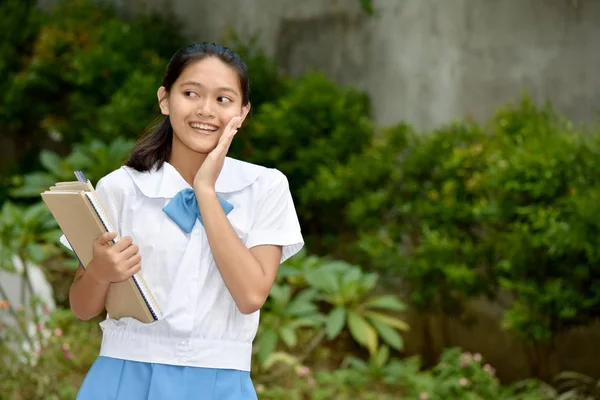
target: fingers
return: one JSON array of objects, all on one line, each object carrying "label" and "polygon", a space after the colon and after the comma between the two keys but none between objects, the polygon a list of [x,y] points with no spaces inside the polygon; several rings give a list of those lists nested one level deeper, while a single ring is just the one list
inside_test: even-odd
[{"label": "fingers", "polygon": [[242,118],[240,117],[233,117],[229,122],[220,138],[217,146],[220,154],[226,154],[228,151],[234,137],[238,129],[241,124]]},{"label": "fingers", "polygon": [[141,255],[140,255],[136,253],[125,261],[124,265],[126,269],[129,269],[138,264],[141,264]]},{"label": "fingers", "polygon": [[139,246],[135,244],[131,244],[131,245],[121,251],[120,254],[121,259],[126,260],[128,260],[139,252]]},{"label": "fingers", "polygon": [[95,242],[95,245],[100,246],[105,246],[111,244],[111,241],[115,239],[118,235],[116,232],[106,232],[98,237]]},{"label": "fingers", "polygon": [[137,263],[119,274],[116,282],[120,282],[124,281],[128,279],[137,273],[141,270],[141,263]]},{"label": "fingers", "polygon": [[224,135],[229,132],[236,131],[240,127],[242,119],[242,117],[238,116],[234,116],[236,117],[232,117],[226,126],[224,130]]},{"label": "fingers", "polygon": [[133,240],[131,236],[127,236],[120,239],[114,246],[113,250],[117,252],[118,253],[120,253],[130,246],[133,242]]},{"label": "fingers", "polygon": [[134,275],[140,271],[141,269],[141,263],[136,263],[138,264],[135,264],[126,271],[124,275],[126,275],[125,276],[124,280]]}]

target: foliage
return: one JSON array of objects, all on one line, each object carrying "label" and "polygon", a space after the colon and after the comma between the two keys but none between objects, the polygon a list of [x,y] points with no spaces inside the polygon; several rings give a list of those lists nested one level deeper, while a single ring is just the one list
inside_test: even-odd
[{"label": "foliage", "polygon": [[321,166],[333,167],[340,163],[344,163],[355,153],[359,152],[368,144],[373,132],[372,122],[369,117],[369,100],[364,94],[353,89],[340,87],[318,74],[310,74],[293,81],[289,90],[283,92],[275,101],[263,103],[249,122],[240,132],[232,145],[230,154],[241,159],[281,170],[288,178],[292,193],[299,198],[297,206],[303,227],[314,237],[311,248],[318,245],[316,238],[322,234],[331,240],[336,240],[334,236],[324,232],[338,232],[340,221],[333,221],[319,217],[328,210],[317,210],[309,203],[302,201],[302,191],[314,178],[314,171]]},{"label": "foliage", "polygon": [[[273,362],[270,357],[276,349],[280,339],[286,346],[285,350],[289,351],[299,347],[298,330],[303,328],[308,329],[306,337],[310,343],[305,351],[305,357],[324,339],[333,340],[339,338],[343,331],[348,331],[352,339],[369,350],[372,355],[377,354],[381,340],[398,351],[403,350],[403,341],[399,331],[407,331],[409,326],[390,312],[404,311],[405,305],[392,295],[382,295],[376,296],[372,294],[378,279],[376,274],[366,273],[359,267],[340,261],[324,259],[309,255],[303,251],[282,264],[282,273],[278,278],[263,309],[261,324],[255,348],[259,361],[263,367]],[[288,282],[292,278],[298,286],[294,287]]]},{"label": "foliage", "polygon": [[16,270],[12,264],[12,257],[16,256],[20,258],[23,264],[27,265],[27,262],[42,262],[56,253],[56,248],[53,244],[60,235],[60,231],[56,222],[46,207],[41,203],[31,206],[17,205],[11,202],[4,202],[0,216],[0,268],[12,271]]},{"label": "foliage", "polygon": [[339,210],[329,218],[349,220],[358,237],[354,246],[376,267],[404,278],[410,285],[410,303],[422,309],[460,315],[465,300],[484,294],[492,296],[500,289],[513,294],[515,299],[505,314],[506,326],[534,342],[543,342],[569,327],[585,324],[600,315],[600,273],[598,259],[599,240],[597,218],[600,192],[594,183],[598,172],[598,134],[582,135],[548,108],[538,108],[525,98],[519,107],[501,109],[486,130],[472,123],[457,123],[428,135],[419,135],[403,124],[376,137],[362,154],[351,157],[348,163],[331,168],[321,167],[317,178],[305,193],[317,210],[329,203]]},{"label": "foliage", "polygon": [[560,400],[592,400],[600,398],[600,379],[594,379],[589,376],[575,372],[565,371],[560,374],[555,378],[557,390],[560,394]]},{"label": "foliage", "polygon": [[495,370],[491,365],[484,363],[480,354],[461,353],[460,349],[455,348],[446,350],[441,356],[438,364],[429,370],[422,370],[417,356],[401,360],[389,358],[387,347],[382,346],[377,355],[366,361],[353,357],[348,357],[341,368],[333,371],[323,369],[313,370],[307,367],[299,367],[294,370],[294,375],[288,376],[289,382],[286,386],[274,384],[270,382],[256,385],[261,398],[276,400],[283,399],[326,399],[337,398],[376,399],[439,400],[451,399],[464,400],[543,400],[556,398],[556,391],[541,383],[531,380],[519,382],[511,385],[501,386],[495,375]]},{"label": "foliage", "polygon": [[76,321],[70,310],[58,309],[51,313],[47,310],[43,320],[35,324],[36,334],[43,337],[42,344],[33,351],[29,348],[19,348],[18,343],[24,338],[9,327],[0,328],[0,366],[0,391],[3,395],[2,399],[13,400],[64,400],[75,399],[77,389],[96,356],[101,336],[97,321],[91,322]]},{"label": "foliage", "polygon": [[40,13],[33,5],[33,1],[19,2],[10,0],[1,4],[15,13],[0,13],[10,20],[0,23],[9,27],[22,22],[18,29],[11,29],[10,40],[3,43],[0,48],[2,61],[0,71],[9,75],[3,82],[0,97],[0,129],[6,137],[19,141],[20,172],[31,171],[38,166],[35,158],[41,149],[56,146],[55,142],[62,142],[62,149],[69,151],[72,144],[93,139],[112,140],[117,136],[133,137],[143,129],[152,118],[156,102],[155,94],[165,67],[174,50],[182,45],[183,40],[172,18],[164,18],[154,14],[141,13],[130,19],[122,18],[109,3],[90,0],[58,1],[49,12]]},{"label": "foliage", "polygon": [[15,197],[38,197],[41,193],[57,182],[66,182],[75,180],[74,171],[78,170],[85,171],[85,177],[95,184],[101,178],[114,170],[124,163],[134,146],[134,142],[119,137],[107,144],[97,140],[93,140],[84,144],[76,144],[71,154],[64,158],[53,152],[45,150],[40,153],[40,163],[45,170],[31,173],[24,175],[22,179],[15,179],[20,185],[10,193]]}]

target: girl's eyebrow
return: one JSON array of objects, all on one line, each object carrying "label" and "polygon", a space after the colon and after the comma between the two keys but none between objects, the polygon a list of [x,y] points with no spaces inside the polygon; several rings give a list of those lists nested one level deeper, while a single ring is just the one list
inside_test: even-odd
[{"label": "girl's eyebrow", "polygon": [[[206,89],[206,86],[200,83],[201,82],[191,81],[186,81],[181,84],[181,86],[194,86],[198,87],[202,89]],[[227,86],[223,87],[220,87],[216,89],[218,91],[223,92],[229,92],[233,94],[238,95],[237,91],[230,87],[225,87]]]}]

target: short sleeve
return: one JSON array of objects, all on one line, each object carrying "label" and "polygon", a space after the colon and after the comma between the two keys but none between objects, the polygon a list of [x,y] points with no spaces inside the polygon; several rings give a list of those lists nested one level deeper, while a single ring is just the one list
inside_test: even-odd
[{"label": "short sleeve", "polygon": [[291,193],[289,189],[288,181],[284,174],[276,170],[272,170],[274,172],[271,186],[261,198],[256,208],[254,223],[248,235],[246,243],[247,247],[250,248],[260,245],[277,245],[282,246],[282,252],[281,263],[297,253],[303,247],[304,243],[298,218]]},{"label": "short sleeve", "polygon": [[[115,204],[115,202],[111,196],[111,193],[108,189],[103,179],[98,181],[95,189],[103,207],[108,214],[114,227],[119,231],[120,224],[119,217],[118,209]],[[62,244],[70,250],[73,250],[68,241],[64,233],[59,239],[61,244]]]}]

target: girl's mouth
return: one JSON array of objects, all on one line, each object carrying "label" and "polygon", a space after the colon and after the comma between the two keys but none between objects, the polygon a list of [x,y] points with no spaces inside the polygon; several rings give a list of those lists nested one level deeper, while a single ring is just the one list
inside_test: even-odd
[{"label": "girl's mouth", "polygon": [[219,130],[220,129],[216,126],[210,124],[202,123],[192,122],[188,124],[191,128],[197,131],[204,133],[213,133]]}]

